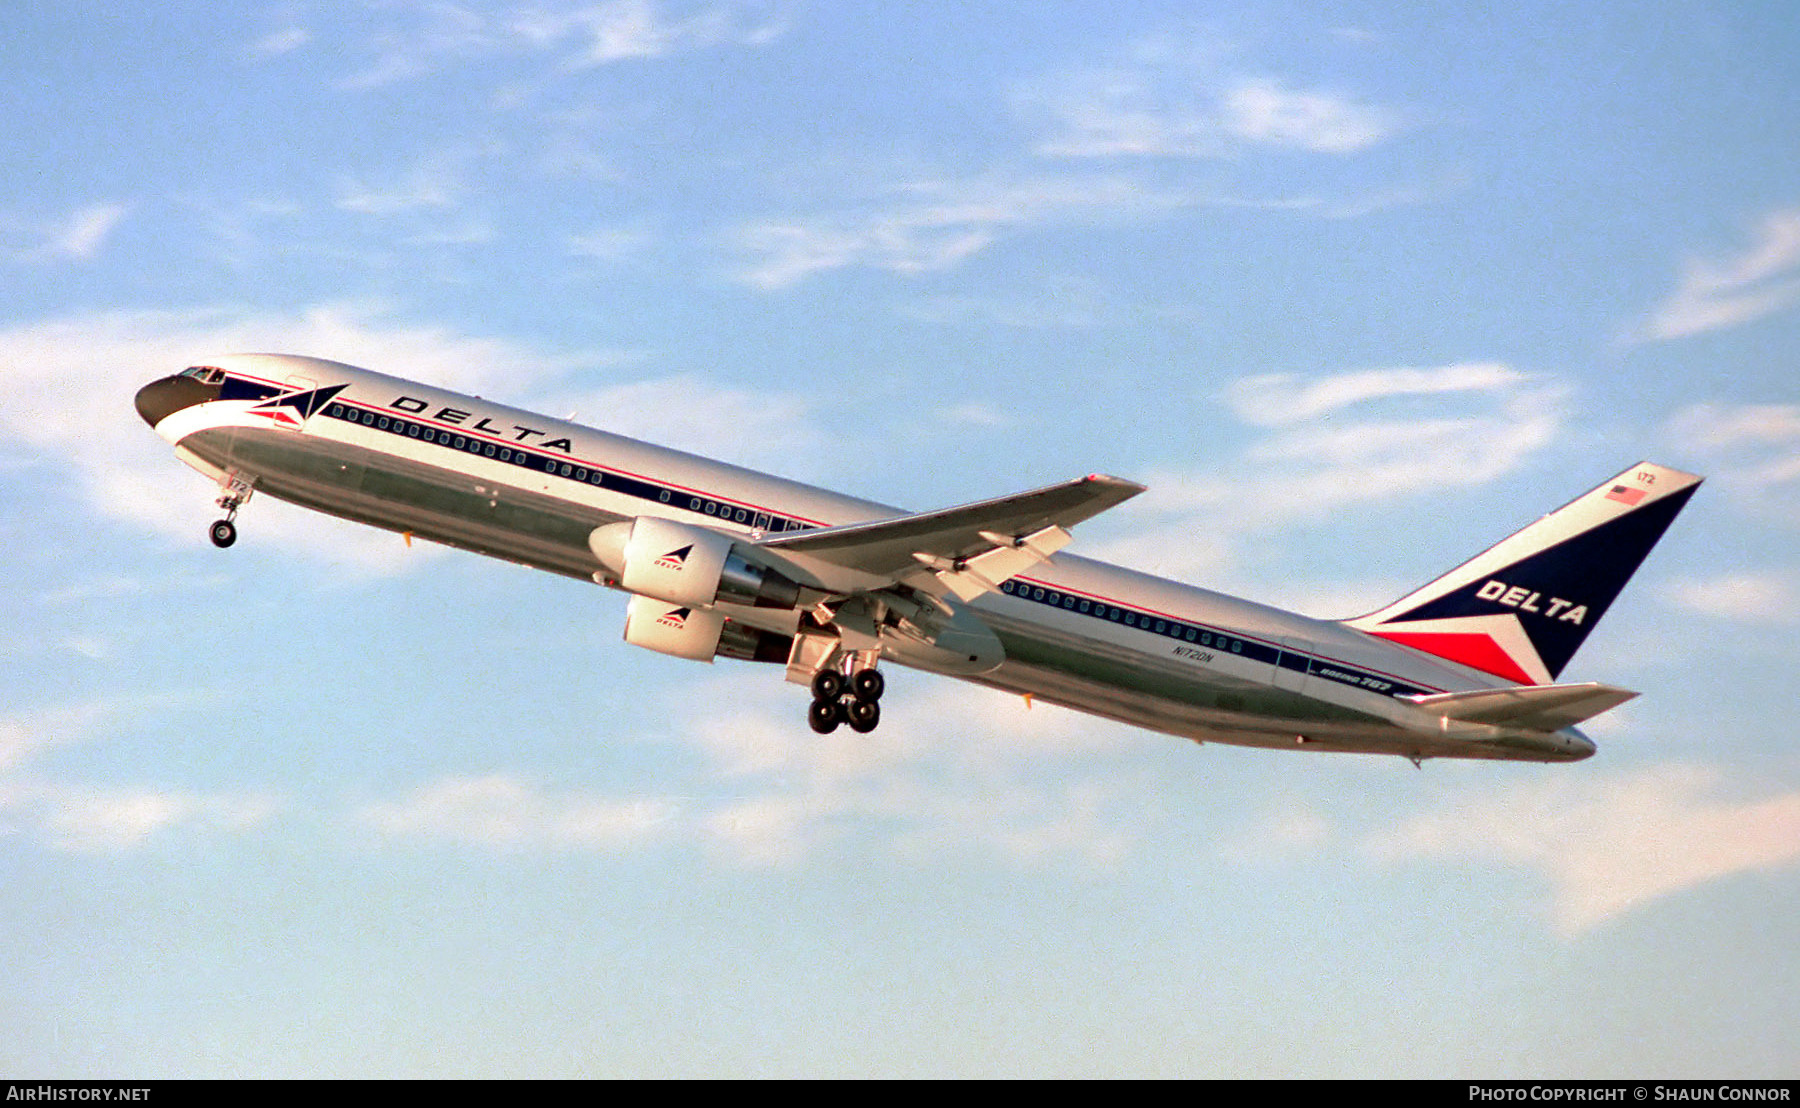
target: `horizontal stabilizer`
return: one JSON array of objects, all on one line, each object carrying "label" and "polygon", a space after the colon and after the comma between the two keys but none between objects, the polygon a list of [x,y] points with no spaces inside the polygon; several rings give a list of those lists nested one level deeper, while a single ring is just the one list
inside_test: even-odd
[{"label": "horizontal stabilizer", "polygon": [[1582,683],[1526,686],[1402,697],[1429,712],[1453,720],[1549,732],[1569,727],[1600,714],[1636,697],[1637,693],[1617,687],[1592,682]]}]

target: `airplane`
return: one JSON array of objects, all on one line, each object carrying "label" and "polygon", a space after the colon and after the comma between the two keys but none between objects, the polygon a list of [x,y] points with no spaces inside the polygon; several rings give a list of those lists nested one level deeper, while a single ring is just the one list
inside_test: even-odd
[{"label": "airplane", "polygon": [[209,531],[221,549],[237,540],[236,514],[258,492],[332,515],[595,583],[626,593],[625,642],[676,657],[710,663],[719,657],[783,665],[787,680],[811,690],[808,722],[815,732],[875,730],[886,683],[883,660],[1204,743],[1403,756],[1565,762],[1591,757],[1597,746],[1575,726],[1638,695],[1604,683],[1558,683],[1561,672],[1703,479],[1643,461],[1389,605],[1353,620],[1319,620],[1063,552],[1074,526],[1145,491],[1143,485],[1101,473],[953,508],[913,513],[319,357],[235,353],[151,382],[136,393],[136,409],[184,462],[217,484],[223,515]]}]

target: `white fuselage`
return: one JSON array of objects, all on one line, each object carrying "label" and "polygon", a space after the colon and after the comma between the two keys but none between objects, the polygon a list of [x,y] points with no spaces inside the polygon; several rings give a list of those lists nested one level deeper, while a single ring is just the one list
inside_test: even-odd
[{"label": "white fuselage", "polygon": [[[215,362],[229,380],[217,399],[173,410],[154,425],[184,461],[221,483],[235,478],[266,494],[326,513],[583,579],[595,579],[601,568],[587,542],[596,527],[640,516],[662,517],[746,537],[899,516],[900,510],[464,395],[328,361],[287,355],[234,355]],[[1552,733],[1464,727],[1455,733],[1403,696],[1506,686],[1505,681],[1348,628],[1069,554],[1061,554],[970,604],[1005,647],[1005,661],[967,679],[1112,719],[1197,740],[1267,747],[1563,762],[1589,756],[1594,746],[1572,728]],[[728,618],[764,630],[792,634],[798,612],[726,606]],[[267,400],[299,388],[328,391],[315,410],[268,409]]]}]

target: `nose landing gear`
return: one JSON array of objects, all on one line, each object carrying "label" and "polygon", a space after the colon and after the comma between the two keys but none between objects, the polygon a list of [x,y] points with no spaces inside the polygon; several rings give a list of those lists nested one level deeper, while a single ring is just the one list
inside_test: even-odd
[{"label": "nose landing gear", "polygon": [[209,528],[209,538],[216,547],[229,548],[237,539],[235,520],[239,507],[248,500],[252,492],[252,482],[234,473],[227,476],[222,485],[222,492],[215,503],[226,512],[225,518],[215,521]]},{"label": "nose landing gear", "polygon": [[[814,676],[811,686],[814,697],[808,712],[808,723],[817,734],[830,734],[842,723],[847,723],[854,731],[865,734],[873,731],[880,722],[879,699],[885,689],[885,680],[871,663],[852,670],[848,676],[835,669],[822,669]],[[854,656],[847,666],[857,666]]]}]

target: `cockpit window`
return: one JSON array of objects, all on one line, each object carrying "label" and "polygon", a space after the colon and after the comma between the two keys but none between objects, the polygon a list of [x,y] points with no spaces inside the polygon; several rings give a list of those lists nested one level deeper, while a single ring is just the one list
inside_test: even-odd
[{"label": "cockpit window", "polygon": [[184,370],[180,376],[192,377],[207,385],[218,385],[224,382],[226,375],[222,369],[208,366],[194,366]]}]

